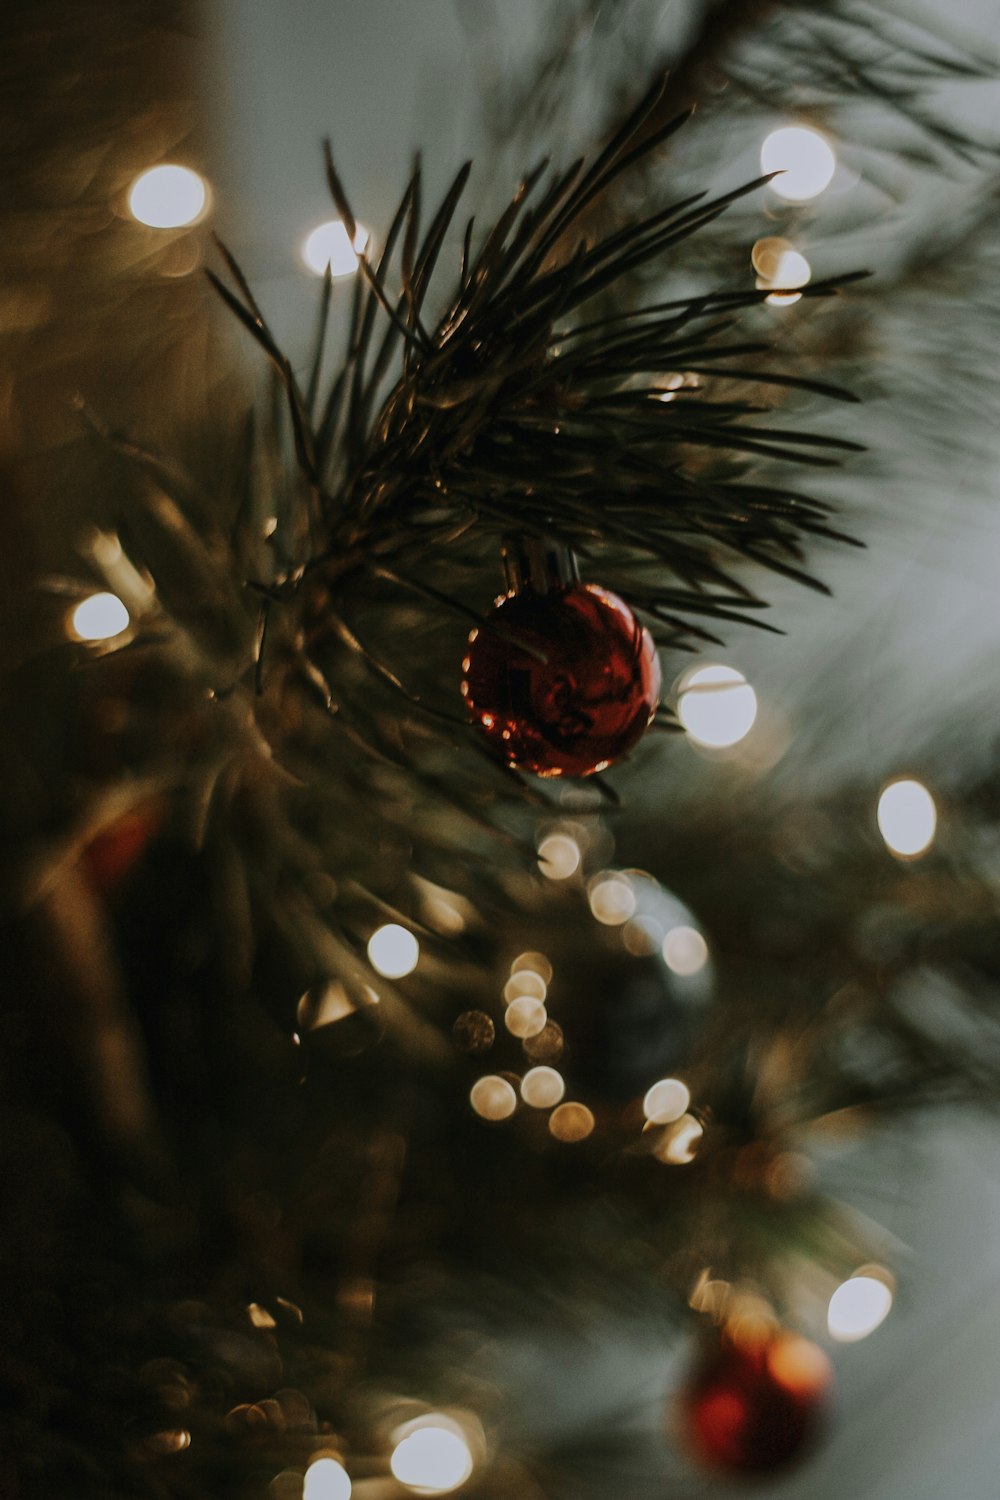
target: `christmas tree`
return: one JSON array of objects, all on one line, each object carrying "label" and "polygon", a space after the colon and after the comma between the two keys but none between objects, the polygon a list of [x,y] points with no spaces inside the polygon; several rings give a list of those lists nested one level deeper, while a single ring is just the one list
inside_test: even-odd
[{"label": "christmas tree", "polygon": [[[4,20],[12,194],[5,250],[15,365],[4,467],[10,501],[4,800],[9,905],[5,1069],[7,1494],[302,1496],[704,1494],[739,1477],[792,1473],[808,1493],[837,1430],[833,1366],[848,1410],[867,1347],[911,1273],[883,1160],[940,1112],[996,1098],[996,786],[976,697],[953,692],[946,734],[876,735],[878,702],[845,720],[853,676],[829,588],[864,613],[904,524],[885,502],[935,491],[983,441],[982,375],[997,322],[992,227],[997,145],[976,109],[996,74],[984,44],[914,10],[717,0],[662,17],[581,0],[552,7],[513,69],[481,8],[461,6],[453,23],[482,79],[487,168],[417,160],[384,224],[372,221],[364,172],[333,140],[314,156],[330,215],[304,245],[316,302],[309,337],[259,289],[206,120],[193,109],[195,59],[214,54],[184,6],[53,4]],[[860,723],[870,725],[872,752],[849,760]]]}]

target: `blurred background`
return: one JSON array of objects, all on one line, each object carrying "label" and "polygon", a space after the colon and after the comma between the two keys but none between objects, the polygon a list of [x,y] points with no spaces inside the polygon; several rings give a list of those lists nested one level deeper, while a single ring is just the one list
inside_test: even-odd
[{"label": "blurred background", "polygon": [[[998,794],[993,679],[998,634],[997,240],[1000,4],[976,0],[943,7],[568,0],[295,0],[82,4],[43,0],[0,22],[6,234],[0,235],[6,362],[0,444],[8,533],[3,559],[9,1002],[4,1020],[6,1372],[15,1400],[0,1487],[12,1495],[230,1494],[313,1500],[405,1494],[704,1496],[731,1492],[746,1476],[691,1455],[691,1311],[725,1325],[712,1297],[767,1300],[832,1362],[819,1436],[752,1483],[765,1496],[994,1500],[1000,1456],[1000,1173],[996,1167]],[[417,907],[394,881],[420,839],[348,823],[309,857],[283,927],[278,894],[233,871],[279,865],[270,784],[251,812],[233,793],[230,824],[201,826],[175,789],[208,751],[194,654],[157,655],[187,594],[195,544],[242,583],[233,477],[249,453],[241,414],[272,401],[259,354],[203,276],[226,242],[294,370],[308,369],[321,279],[332,253],[332,344],[346,336],[358,267],[346,233],[309,240],[334,218],[320,144],[328,137],[357,221],[380,244],[420,149],[430,205],[471,157],[467,211],[489,226],[534,162],[592,150],[664,68],[677,103],[696,115],[607,214],[638,214],[703,187],[723,193],[761,172],[764,142],[787,125],[819,131],[835,155],[828,181],[798,197],[765,187],[620,293],[636,302],[872,271],[837,299],[778,297],[753,312],[781,367],[850,387],[862,404],[830,406],[791,392],[783,420],[865,445],[845,466],[807,476],[863,550],[817,539],[807,560],[832,595],[754,575],[780,637],[734,622],[692,660],[663,652],[664,692],[685,733],[648,735],[615,782],[620,811],[581,783],[531,814],[529,868],[511,863],[504,905],[489,906],[475,861],[446,854]],[[697,1039],[727,1022],[723,992],[763,1017],[746,1046],[778,1154],[793,1152],[836,1247],[782,1205],[726,1219],[723,1167],[677,1197],[630,1187],[646,1085],[724,1071]],[[572,974],[579,1014],[559,1012],[594,1141],[564,1166],[574,1130],[505,1123],[506,1094],[560,1054],[528,1051],[509,1067],[479,1038],[520,952],[522,973]],[[315,1041],[307,1068],[291,1050],[362,1015],[321,997],[366,958],[425,1022],[466,1049],[460,1065],[424,1072],[405,1042]],[[885,1325],[841,1340],[826,1319],[830,1290],[871,1261],[891,1292]],[[354,878],[376,890],[387,926],[431,932],[417,974],[373,954],[345,894]],[[177,469],[197,478],[153,536],[118,439]],[[100,586],[148,617],[153,653],[115,629],[65,621]],[[936,810],[937,843],[875,819],[881,790],[899,777],[917,782],[910,818]],[[458,1468],[442,1482],[387,1455],[428,1429],[457,1444]],[[808,1028],[792,997],[804,990],[836,1022],[836,1059],[799,1056]],[[689,671],[707,665],[732,669],[707,728]],[[461,578],[464,600],[485,611],[501,583],[499,570]],[[316,923],[348,902],[339,956],[316,939]],[[423,665],[437,683],[455,678],[464,635]],[[213,660],[245,663],[248,612]],[[647,992],[624,975],[619,933],[635,962],[657,966]],[[169,163],[180,175],[135,197],[144,172]],[[441,260],[458,263],[464,218],[449,228]],[[401,662],[419,650],[393,616]],[[872,1008],[842,997],[870,981]],[[479,1073],[503,1085],[485,1104]]]}]

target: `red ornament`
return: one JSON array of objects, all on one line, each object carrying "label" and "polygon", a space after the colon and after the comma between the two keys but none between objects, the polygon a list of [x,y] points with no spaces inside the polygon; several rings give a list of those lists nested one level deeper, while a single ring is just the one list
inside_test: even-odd
[{"label": "red ornament", "polygon": [[496,601],[483,626],[470,634],[461,689],[471,715],[508,763],[544,777],[582,777],[604,770],[637,742],[654,716],[662,680],[653,639],[618,595],[596,585],[580,583],[568,550],[539,542],[505,546],[504,561],[509,590]]},{"label": "red ornament", "polygon": [[779,1468],[799,1455],[820,1427],[832,1381],[830,1364],[820,1347],[788,1330],[776,1329],[749,1341],[738,1341],[724,1331],[719,1344],[696,1372],[682,1398],[687,1435],[698,1457],[710,1466],[734,1472],[767,1472]]}]

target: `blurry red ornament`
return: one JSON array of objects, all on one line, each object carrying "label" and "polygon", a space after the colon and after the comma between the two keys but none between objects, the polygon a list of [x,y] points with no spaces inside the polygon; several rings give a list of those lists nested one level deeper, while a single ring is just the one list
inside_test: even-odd
[{"label": "blurry red ornament", "polygon": [[162,812],[157,804],[148,804],[130,810],[102,829],[88,842],[83,851],[83,862],[92,885],[105,897],[114,894],[137,862],[160,827]]},{"label": "blurry red ornament", "polygon": [[509,591],[496,601],[483,626],[470,634],[461,689],[471,716],[509,764],[545,777],[583,777],[603,770],[636,744],[654,716],[662,679],[653,639],[618,595],[596,585],[580,583],[569,550],[539,541],[505,545],[504,562]]},{"label": "blurry red ornament", "polygon": [[698,1457],[708,1465],[733,1472],[762,1473],[777,1469],[799,1456],[821,1425],[832,1384],[831,1368],[823,1351],[810,1341],[786,1330],[776,1329],[743,1343],[724,1332],[718,1345],[696,1371],[681,1399],[687,1436]]}]

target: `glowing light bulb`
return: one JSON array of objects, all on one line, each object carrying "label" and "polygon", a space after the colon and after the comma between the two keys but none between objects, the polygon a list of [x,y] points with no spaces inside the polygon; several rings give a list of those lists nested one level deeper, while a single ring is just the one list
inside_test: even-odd
[{"label": "glowing light bulb", "polygon": [[605,925],[622,925],[630,919],[636,910],[637,899],[633,887],[625,876],[611,873],[603,873],[592,882],[589,894],[590,909],[595,919]]},{"label": "glowing light bulb", "polygon": [[843,1283],[834,1293],[829,1303],[827,1319],[830,1336],[839,1342],[856,1342],[866,1337],[882,1324],[892,1307],[893,1297],[891,1278],[884,1271],[877,1275],[873,1274],[856,1274]]},{"label": "glowing light bulb", "polygon": [[305,1474],[301,1500],[350,1500],[352,1485],[348,1473],[338,1461],[331,1457],[320,1457],[310,1464]]},{"label": "glowing light bulb", "polygon": [[760,159],[762,173],[781,172],[770,184],[775,194],[791,202],[805,202],[817,196],[831,183],[836,167],[836,157],[826,137],[814,129],[804,126],[786,126],[771,132],[762,143]]},{"label": "glowing light bulb", "polygon": [[658,1081],[648,1090],[643,1100],[643,1112],[647,1120],[654,1124],[670,1124],[680,1119],[690,1105],[690,1091],[680,1079],[671,1078]]},{"label": "glowing light bulb", "polygon": [[92,641],[110,639],[126,630],[130,622],[129,613],[124,603],[114,594],[102,592],[83,600],[73,611],[70,622],[72,631],[78,639]]},{"label": "glowing light bulb", "polygon": [[514,1113],[517,1107],[517,1098],[511,1083],[498,1075],[485,1075],[476,1081],[470,1092],[470,1102],[474,1111],[482,1118],[491,1121],[497,1121],[507,1118]]},{"label": "glowing light bulb", "polygon": [[757,711],[756,695],[742,674],[734,668],[718,665],[707,665],[695,670],[683,680],[678,706],[678,717],[692,740],[701,745],[714,748],[726,748],[735,745],[747,735],[755,722]]},{"label": "glowing light bulb", "polygon": [[390,1460],[390,1469],[397,1480],[419,1494],[443,1494],[455,1489],[468,1479],[473,1469],[473,1457],[466,1439],[456,1424],[443,1417],[418,1420],[419,1425],[409,1424],[396,1435],[396,1442]]},{"label": "glowing light bulb", "polygon": [[328,265],[334,278],[356,273],[358,264],[358,256],[365,248],[370,237],[369,232],[360,225],[356,225],[356,232],[352,243],[345,226],[341,220],[337,219],[320,224],[307,237],[302,246],[302,258],[308,269],[318,276],[324,276]]},{"label": "glowing light bulb", "polygon": [[936,832],[937,814],[933,798],[925,786],[915,779],[902,778],[888,784],[880,795],[877,811],[878,828],[887,846],[895,854],[904,858],[915,858],[925,852],[933,841]]},{"label": "glowing light bulb", "polygon": [[579,846],[573,838],[566,834],[554,833],[545,837],[538,846],[538,864],[543,875],[550,880],[564,880],[570,878],[579,868],[581,861],[581,852]]},{"label": "glowing light bulb", "polygon": [[207,204],[207,189],[203,180],[194,170],[178,165],[166,164],[146,170],[134,181],[129,193],[129,210],[137,221],[153,228],[178,228],[193,224],[202,216]]},{"label": "glowing light bulb", "polygon": [[387,924],[376,930],[369,941],[367,948],[369,960],[376,971],[387,978],[400,978],[412,972],[416,966],[419,958],[419,945],[415,936],[407,929],[397,924]]},{"label": "glowing light bulb", "polygon": [[565,1143],[575,1143],[584,1139],[592,1133],[595,1123],[594,1114],[585,1106],[575,1102],[567,1102],[558,1106],[549,1118],[548,1127],[554,1138]]},{"label": "glowing light bulb", "polygon": [[558,1104],[565,1092],[565,1084],[560,1072],[548,1066],[538,1066],[529,1070],[524,1076],[521,1083],[521,1095],[525,1103],[534,1108],[549,1108]]},{"label": "glowing light bulb", "polygon": [[681,925],[670,930],[662,941],[662,953],[665,963],[677,975],[687,977],[698,973],[705,965],[708,959],[708,949],[704,937],[693,927]]}]

